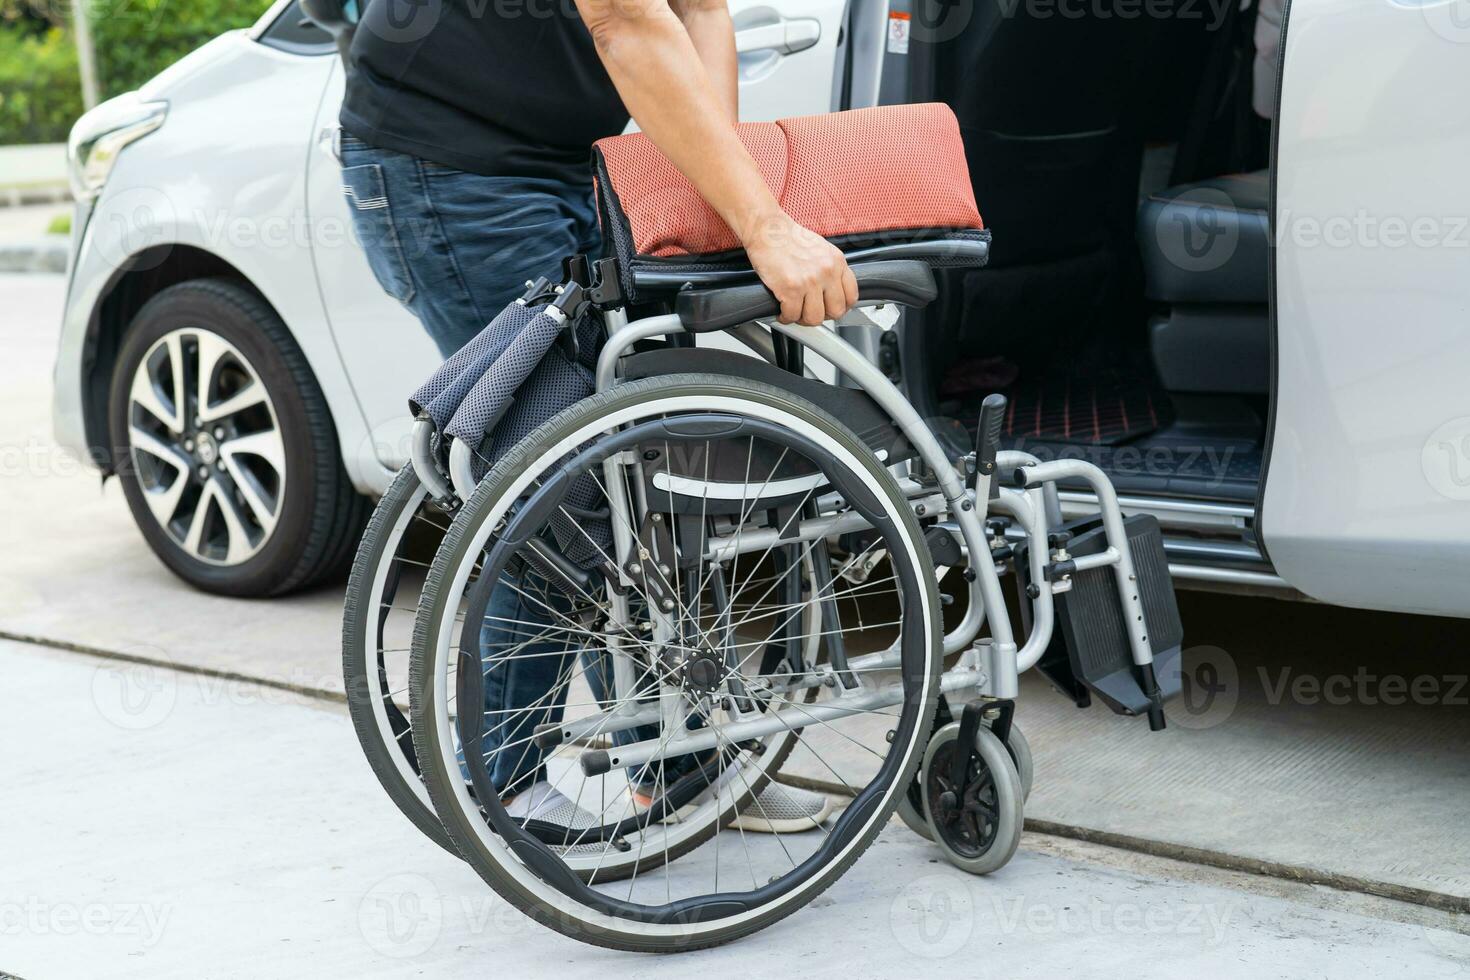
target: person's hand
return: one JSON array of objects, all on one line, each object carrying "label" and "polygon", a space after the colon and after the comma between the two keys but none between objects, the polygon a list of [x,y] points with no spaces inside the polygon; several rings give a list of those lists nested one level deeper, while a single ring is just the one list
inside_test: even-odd
[{"label": "person's hand", "polygon": [[858,300],[857,283],[841,251],[825,239],[794,221],[783,213],[778,217],[758,224],[744,243],[754,271],[780,302],[780,322],[816,326],[827,320],[835,320],[848,311]]}]

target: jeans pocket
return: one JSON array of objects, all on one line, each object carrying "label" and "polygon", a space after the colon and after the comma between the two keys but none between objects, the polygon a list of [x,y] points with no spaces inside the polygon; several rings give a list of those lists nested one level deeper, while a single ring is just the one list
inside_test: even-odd
[{"label": "jeans pocket", "polygon": [[407,304],[414,296],[414,287],[389,204],[382,167],[375,163],[369,163],[342,168],[343,188],[351,206],[354,228],[372,271],[383,289],[400,303]]}]

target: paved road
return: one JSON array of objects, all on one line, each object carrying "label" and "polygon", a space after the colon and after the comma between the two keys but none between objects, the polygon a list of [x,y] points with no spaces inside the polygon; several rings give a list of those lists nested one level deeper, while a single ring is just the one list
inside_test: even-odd
[{"label": "paved road", "polygon": [[923,975],[944,963],[980,977],[1266,977],[1347,976],[1465,977],[1470,969],[1470,941],[1446,914],[1261,878],[1211,871],[1088,845],[1032,836],[1002,876],[979,880],[954,871],[895,821],[857,866],[812,907],[745,942],[672,959],[622,954],[581,946],[532,924],[489,892],[470,871],[410,828],[379,792],[340,709],[251,686],[0,642],[0,668],[12,692],[0,769],[0,840],[6,843],[0,882],[0,969],[33,980],[92,978],[399,976],[467,977],[762,976],[867,978]]},{"label": "paved road", "polygon": [[[895,824],[826,905],[732,951],[699,954],[670,966],[591,952],[533,928],[493,899],[471,874],[413,833],[373,783],[340,709],[280,688],[338,692],[339,586],[269,603],[219,599],[185,588],[147,552],[117,488],[56,451],[50,435],[50,376],[63,284],[59,276],[0,276],[0,632],[265,680],[271,687],[10,644],[0,648],[14,702],[0,742],[0,969],[36,980],[64,976],[282,976],[360,973],[456,975],[550,964],[571,977],[614,969],[735,972],[790,964],[812,975],[895,976],[932,954],[973,954],[981,975],[1060,974],[1340,975],[1401,966],[1409,976],[1470,976],[1467,921],[1395,903],[1032,836],[1004,875],[987,881],[958,877]],[[1055,722],[1023,712],[1044,774],[1033,801],[1077,822],[1114,820],[1114,828],[1230,842],[1244,852],[1263,840],[1296,857],[1340,862],[1402,850],[1398,871],[1448,888],[1464,885],[1461,729],[1441,720],[1436,739],[1413,739],[1414,723],[1373,729],[1378,715],[1311,713],[1301,704],[1274,705],[1264,727],[1243,697],[1234,721],[1137,739],[1098,709]],[[1278,655],[1302,668],[1327,612],[1267,603],[1201,605],[1191,598],[1187,621],[1195,642],[1213,642],[1236,653],[1242,673]],[[1431,622],[1332,617],[1344,634],[1393,636],[1392,661],[1400,669],[1415,648],[1457,653],[1463,644]],[[1252,761],[1293,738],[1303,740],[1301,793],[1310,789],[1316,829],[1284,818],[1304,811],[1292,778],[1251,783]],[[1360,740],[1385,749],[1371,765],[1355,765],[1354,726]],[[1330,757],[1312,754],[1333,733]]]},{"label": "paved road", "polygon": [[55,447],[51,421],[52,374],[64,288],[60,275],[0,275],[0,518],[0,630],[248,674],[291,685],[341,692],[339,653],[341,585],[281,600],[243,601],[207,596],[186,586],[153,557],[132,522],[117,482],[100,483],[97,473]]}]

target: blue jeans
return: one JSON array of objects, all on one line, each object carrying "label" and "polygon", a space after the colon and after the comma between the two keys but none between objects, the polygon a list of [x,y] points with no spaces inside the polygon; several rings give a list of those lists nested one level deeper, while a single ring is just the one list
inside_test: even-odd
[{"label": "blue jeans", "polygon": [[343,133],[341,147],[343,185],[352,209],[354,228],[380,286],[417,316],[445,358],[457,351],[509,303],[524,292],[524,282],[543,276],[556,282],[560,276],[562,258],[579,252],[596,256],[601,245],[591,183],[573,184],[550,178],[487,176],[460,171],[401,153],[375,148]]},{"label": "blue jeans", "polygon": [[[601,246],[591,186],[545,178],[484,176],[456,170],[401,153],[376,148],[343,133],[341,148],[343,180],[357,235],[382,288],[416,315],[445,357],[457,351],[537,277],[560,278],[562,258],[580,252],[595,256]],[[529,572],[524,578],[504,578],[488,602],[481,637],[486,719],[482,747],[490,760],[490,779],[501,795],[517,792],[543,776],[543,754],[529,739],[536,725],[560,720],[565,703],[564,677],[579,652],[594,696],[605,702],[611,689],[609,659],[585,649],[571,633],[555,633],[506,657],[506,652],[565,613],[553,591],[541,602],[543,583]],[[657,726],[618,734],[619,743],[659,737]]]}]

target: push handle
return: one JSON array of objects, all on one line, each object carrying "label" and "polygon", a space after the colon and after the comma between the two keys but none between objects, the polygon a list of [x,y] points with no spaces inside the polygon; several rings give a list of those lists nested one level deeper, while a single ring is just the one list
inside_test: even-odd
[{"label": "push handle", "polygon": [[[683,291],[676,297],[676,311],[688,332],[704,332],[727,329],[753,320],[773,318],[780,314],[780,305],[769,289],[759,282],[716,289]],[[857,284],[860,302],[889,302],[916,308],[925,306],[937,296],[937,288],[932,271],[926,263],[913,260],[889,260],[852,264],[851,268]]]},{"label": "push handle", "polygon": [[991,476],[995,473],[998,448],[1002,426],[1006,415],[1008,402],[1004,394],[994,393],[984,399],[980,411],[976,436],[976,467],[979,474],[985,476]]}]

